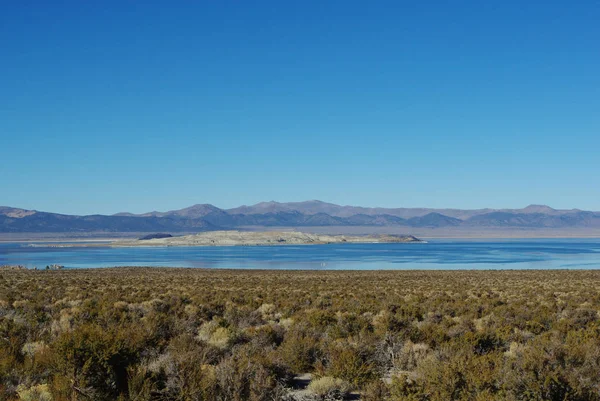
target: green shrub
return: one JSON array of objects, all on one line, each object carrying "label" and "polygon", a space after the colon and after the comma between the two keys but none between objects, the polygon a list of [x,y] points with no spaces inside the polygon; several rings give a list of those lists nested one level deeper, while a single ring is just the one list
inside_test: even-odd
[{"label": "green shrub", "polygon": [[359,387],[372,380],[376,377],[375,367],[369,354],[366,350],[362,350],[346,342],[335,343],[327,349],[327,360],[325,372],[327,375],[340,378],[358,387]]}]

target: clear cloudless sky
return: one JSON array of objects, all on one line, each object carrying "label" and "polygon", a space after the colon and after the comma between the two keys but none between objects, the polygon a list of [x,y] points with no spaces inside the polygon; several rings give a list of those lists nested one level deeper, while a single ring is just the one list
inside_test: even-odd
[{"label": "clear cloudless sky", "polygon": [[269,200],[290,201],[317,199],[343,204],[397,207],[521,207],[537,202],[559,208],[600,209],[600,3],[596,1],[300,1],[3,1],[0,15],[0,205],[74,214],[133,212],[176,209],[200,202],[229,207]]}]

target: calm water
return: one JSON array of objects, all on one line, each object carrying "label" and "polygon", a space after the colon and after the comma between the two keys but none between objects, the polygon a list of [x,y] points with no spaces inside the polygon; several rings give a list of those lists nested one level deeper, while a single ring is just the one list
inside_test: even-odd
[{"label": "calm water", "polygon": [[39,268],[56,263],[69,268],[89,268],[115,266],[167,266],[213,268],[264,269],[353,269],[358,270],[381,269],[600,269],[600,239],[573,239],[529,240],[496,240],[490,241],[432,240],[428,243],[418,244],[342,244],[309,246],[199,247],[119,248],[35,248],[22,243],[0,243],[0,264],[21,264],[31,268],[35,266]]}]

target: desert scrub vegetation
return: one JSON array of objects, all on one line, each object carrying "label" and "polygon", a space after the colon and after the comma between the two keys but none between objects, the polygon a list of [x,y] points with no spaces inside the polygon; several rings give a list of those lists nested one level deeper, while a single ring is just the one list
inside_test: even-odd
[{"label": "desert scrub vegetation", "polygon": [[[373,400],[600,400],[600,271],[247,271],[155,268],[113,268],[107,269],[43,271],[0,270],[0,400],[62,401],[83,400],[145,401],[150,400],[330,400],[348,397]],[[298,375],[311,376],[312,382],[298,390]]]}]

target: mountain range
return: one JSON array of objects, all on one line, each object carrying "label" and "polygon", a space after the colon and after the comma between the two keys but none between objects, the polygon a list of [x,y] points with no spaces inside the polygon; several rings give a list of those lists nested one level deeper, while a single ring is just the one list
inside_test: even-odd
[{"label": "mountain range", "polygon": [[454,230],[477,229],[600,229],[600,212],[585,211],[577,209],[559,210],[543,205],[531,205],[521,209],[473,209],[388,208],[345,206],[314,200],[310,201],[282,203],[273,201],[224,210],[209,204],[198,204],[187,208],[163,212],[155,211],[141,214],[123,213],[112,215],[67,215],[8,207],[0,207],[0,233],[80,233],[101,232],[116,233],[139,232],[194,232],[229,229],[250,229],[279,227],[312,229],[328,227],[347,228],[368,227],[395,227],[408,232],[418,228]]}]

